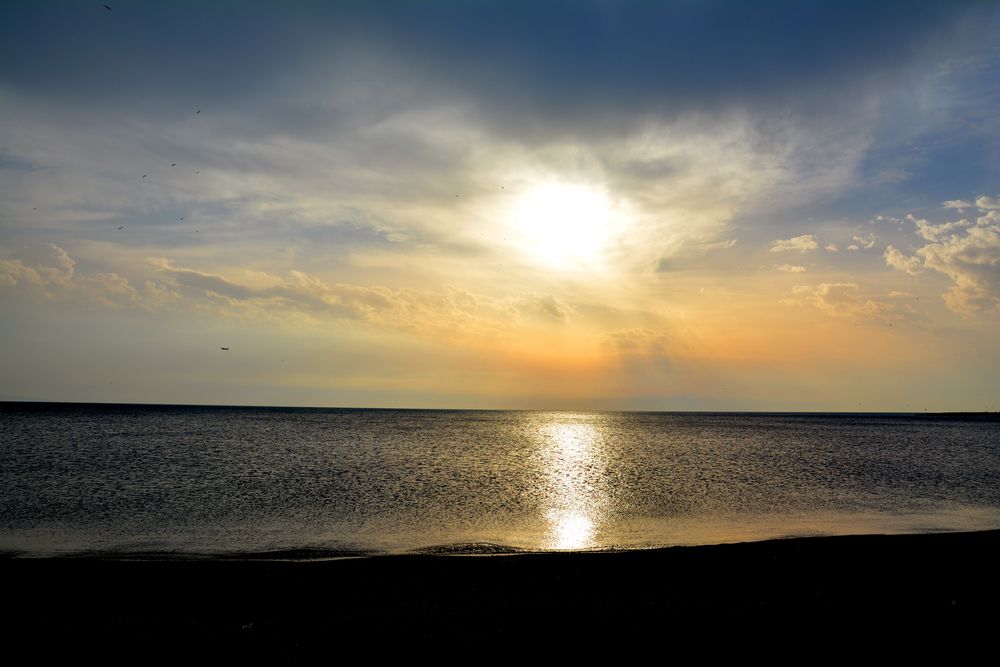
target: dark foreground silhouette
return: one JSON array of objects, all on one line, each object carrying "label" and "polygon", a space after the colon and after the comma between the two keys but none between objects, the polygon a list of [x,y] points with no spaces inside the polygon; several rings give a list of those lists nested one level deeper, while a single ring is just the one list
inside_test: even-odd
[{"label": "dark foreground silhouette", "polygon": [[3,626],[8,653],[26,648],[31,656],[97,656],[108,660],[185,662],[195,659],[290,661],[316,658],[339,663],[353,649],[370,658],[422,654],[495,660],[545,654],[634,656],[648,650],[662,658],[682,647],[687,651],[785,655],[803,642],[825,654],[862,647],[895,655],[945,651],[951,655],[991,641],[1000,615],[1000,531],[947,534],[802,538],[753,543],[616,553],[563,553],[490,556],[415,555],[304,562],[274,561],[51,559],[7,559],[1,562],[5,589]]}]

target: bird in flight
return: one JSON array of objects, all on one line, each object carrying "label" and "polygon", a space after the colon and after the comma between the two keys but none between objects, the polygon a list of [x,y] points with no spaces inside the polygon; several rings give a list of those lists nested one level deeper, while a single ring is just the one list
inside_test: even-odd
[{"label": "bird in flight", "polygon": [[103,7],[108,11],[112,11],[112,8],[108,5],[104,4]]},{"label": "bird in flight", "polygon": [[230,348],[228,347],[221,347],[220,349],[224,351],[229,351]]},{"label": "bird in flight", "polygon": [[125,226],[123,225],[116,228],[119,230],[125,229],[124,228]]}]

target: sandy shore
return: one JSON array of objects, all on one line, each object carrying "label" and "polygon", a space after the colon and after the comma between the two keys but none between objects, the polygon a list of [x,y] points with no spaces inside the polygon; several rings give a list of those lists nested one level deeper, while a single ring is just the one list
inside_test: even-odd
[{"label": "sandy shore", "polygon": [[[911,647],[972,646],[990,639],[1000,617],[1000,531],[920,535],[804,538],[765,542],[618,553],[561,553],[508,556],[395,556],[319,562],[117,561],[98,559],[3,559],[5,648],[26,647],[37,653],[114,658],[217,656],[285,661],[342,652],[348,646],[386,653],[484,649],[508,652],[533,640],[578,655],[603,642],[671,642],[713,651],[734,649],[733,636],[832,642],[831,650],[868,639]],[[703,644],[711,635],[721,644]]]}]

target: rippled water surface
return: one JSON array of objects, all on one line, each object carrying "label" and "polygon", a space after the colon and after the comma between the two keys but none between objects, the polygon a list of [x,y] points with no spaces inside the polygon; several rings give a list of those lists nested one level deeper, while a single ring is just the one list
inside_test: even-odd
[{"label": "rippled water surface", "polygon": [[748,540],[790,535],[1000,528],[1000,423],[902,416],[355,410],[11,405],[0,410],[0,550],[31,555],[88,551],[212,554],[303,550],[311,554],[626,548]]}]

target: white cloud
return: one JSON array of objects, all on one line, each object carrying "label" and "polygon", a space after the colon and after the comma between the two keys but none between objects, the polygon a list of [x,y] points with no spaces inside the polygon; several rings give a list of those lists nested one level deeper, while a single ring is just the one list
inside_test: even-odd
[{"label": "white cloud", "polygon": [[939,241],[946,237],[963,228],[970,227],[973,223],[965,219],[961,219],[956,221],[935,224],[923,219],[917,218],[911,214],[906,218],[917,227],[917,233],[923,238],[929,241]]},{"label": "white cloud", "polygon": [[1000,209],[1000,197],[982,196],[978,196],[975,202],[976,207],[984,211]]},{"label": "white cloud", "polygon": [[31,252],[31,259],[15,258],[0,260],[0,286],[19,288],[41,295],[45,299],[56,301],[78,299],[113,308],[140,308],[146,310],[156,309],[177,298],[177,294],[167,286],[150,281],[145,282],[142,289],[137,289],[124,277],[114,272],[100,272],[80,274],[76,271],[76,263],[64,249],[54,244],[50,244],[40,252]]},{"label": "white cloud", "polygon": [[[483,122],[482,108],[465,99],[437,100],[400,85],[384,98],[350,77],[335,77],[333,85],[278,98],[251,110],[238,106],[191,118],[152,122],[144,118],[110,122],[103,111],[80,109],[68,123],[41,112],[32,98],[5,99],[5,118],[19,130],[9,136],[3,152],[47,175],[44,179],[14,174],[0,184],[0,199],[30,216],[34,204],[44,201],[51,232],[98,230],[80,221],[111,220],[145,232],[144,246],[163,249],[179,259],[189,255],[177,244],[177,230],[161,221],[182,217],[213,229],[213,240],[245,245],[244,261],[270,263],[275,242],[315,261],[355,247],[377,253],[390,243],[449,244],[478,266],[508,229],[505,207],[521,192],[552,179],[605,187],[628,219],[628,232],[615,235],[607,262],[624,271],[642,272],[662,258],[689,258],[731,246],[733,216],[781,206],[795,206],[851,185],[871,140],[865,133],[832,117],[822,122],[809,116],[784,118],[779,122],[744,111],[715,116],[651,118],[626,132],[523,142]],[[98,170],[92,156],[102,155]]]},{"label": "white cloud", "polygon": [[374,327],[449,339],[490,336],[519,327],[561,325],[569,321],[575,309],[551,293],[523,292],[499,299],[447,285],[442,290],[396,289],[329,282],[295,269],[282,276],[259,271],[242,271],[239,278],[182,267],[165,258],[147,258],[146,265],[160,280],[145,280],[140,288],[116,272],[78,273],[75,261],[60,246],[50,245],[45,257],[33,262],[18,258],[0,260],[0,287],[23,289],[49,300],[63,302],[80,300],[112,308],[135,308],[154,311],[168,304],[182,302],[230,317],[259,317],[266,320],[316,324],[326,319],[358,321]]},{"label": "white cloud", "polygon": [[943,295],[946,305],[953,311],[969,314],[980,311],[1000,309],[1000,208],[989,208],[989,200],[980,205],[979,200],[988,198],[979,197],[976,206],[986,211],[973,223],[965,219],[937,224],[909,216],[917,228],[917,235],[930,242],[917,249],[912,257],[908,257],[889,245],[884,255],[887,265],[915,276],[928,268],[950,277],[954,286]]},{"label": "white cloud", "polygon": [[738,239],[734,238],[711,243],[706,243],[701,245],[701,249],[706,253],[715,250],[732,248],[738,243]]},{"label": "white cloud", "polygon": [[857,235],[852,236],[852,240],[856,241],[858,245],[862,248],[867,249],[871,249],[875,244],[875,237],[874,233],[869,233],[866,237],[862,237]]},{"label": "white cloud", "polygon": [[794,273],[801,273],[807,270],[805,266],[784,264],[782,265],[776,265],[772,267],[781,272]]},{"label": "white cloud", "polygon": [[958,211],[961,213],[973,207],[972,203],[966,200],[949,200],[942,203],[942,208],[949,209],[953,209]]},{"label": "white cloud", "polygon": [[911,275],[918,275],[924,272],[924,267],[922,261],[916,257],[907,257],[899,250],[890,244],[884,252],[883,256],[887,265],[900,271],[903,271]]},{"label": "white cloud", "polygon": [[859,294],[859,286],[854,283],[837,282],[839,283],[822,283],[814,286],[800,285],[793,288],[791,297],[781,300],[784,305],[812,306],[832,317],[861,321],[866,320],[890,321],[902,317],[894,305],[868,298]]},{"label": "white cloud", "polygon": [[[732,238],[731,222],[735,214],[751,215],[772,212],[777,201],[783,206],[801,205],[822,193],[837,191],[852,181],[869,141],[834,124],[808,128],[790,117],[778,125],[740,113],[727,114],[709,122],[699,117],[681,118],[667,122],[650,120],[630,135],[587,145],[550,146],[533,155],[525,153],[516,163],[533,167],[535,181],[561,174],[577,174],[601,183],[632,207],[633,224],[616,252],[632,266],[671,266],[677,259],[699,256]],[[496,150],[483,151],[484,162],[494,165]]]},{"label": "white cloud", "polygon": [[561,324],[570,320],[573,308],[552,294],[524,293],[505,298],[495,298],[473,293],[453,286],[446,286],[443,291],[400,289],[326,282],[300,271],[291,271],[285,276],[255,272],[250,281],[237,281],[221,275],[176,266],[167,258],[150,258],[149,263],[177,289],[188,291],[193,298],[208,298],[229,314],[272,315],[278,319],[285,313],[294,313],[309,319],[326,317],[360,321],[376,327],[435,336],[480,335],[498,331],[502,328],[530,324]]},{"label": "white cloud", "polygon": [[839,247],[834,243],[829,243],[824,246],[825,251],[833,253],[838,252],[839,252]]},{"label": "white cloud", "polygon": [[791,251],[804,252],[816,249],[818,246],[817,238],[813,235],[807,234],[783,240],[776,240],[772,242],[770,252],[789,252]]},{"label": "white cloud", "polygon": [[40,252],[36,261],[15,258],[0,260],[0,285],[25,287],[38,291],[47,298],[54,299],[62,292],[75,287],[75,269],[76,263],[63,248],[51,243]]}]

